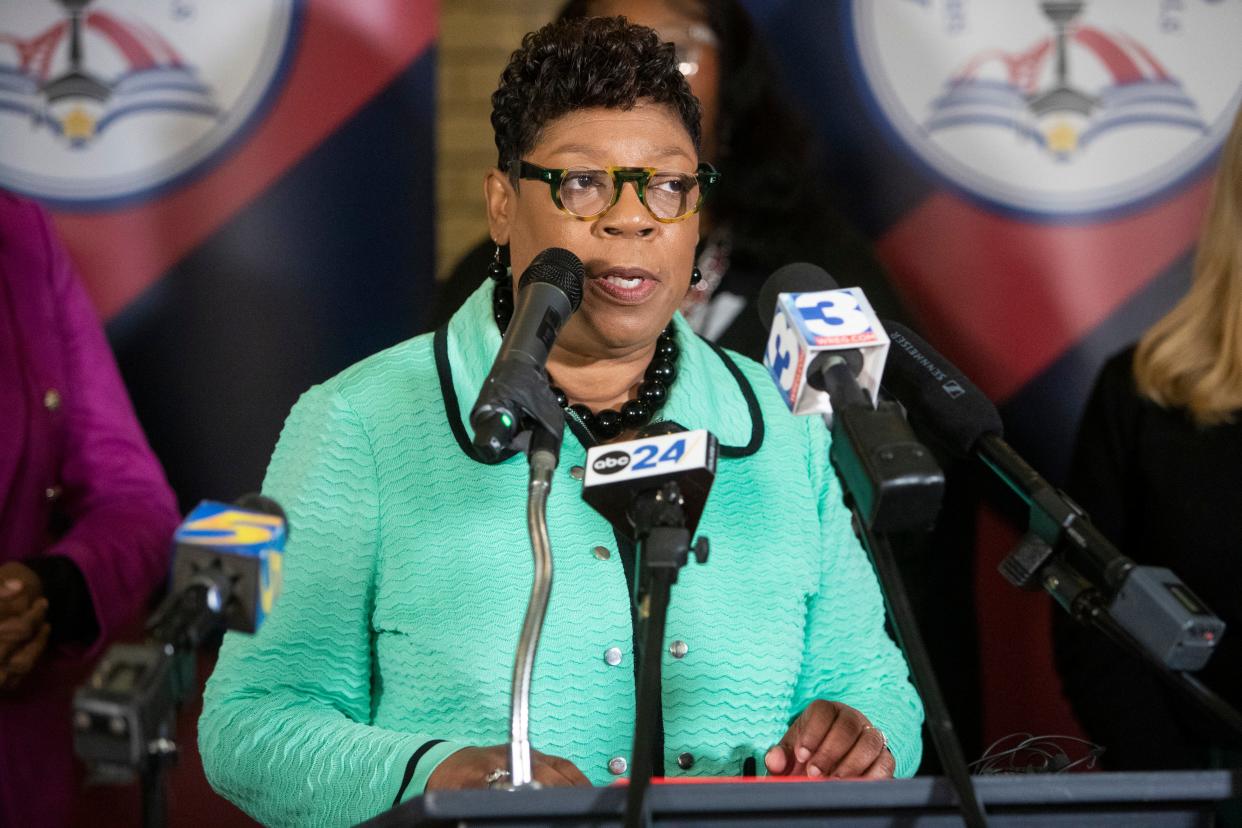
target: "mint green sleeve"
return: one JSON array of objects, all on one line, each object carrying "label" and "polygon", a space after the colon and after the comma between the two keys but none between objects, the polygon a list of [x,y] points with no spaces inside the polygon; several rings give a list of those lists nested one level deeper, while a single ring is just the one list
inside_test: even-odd
[{"label": "mint green sleeve", "polygon": [[[269,466],[263,491],[284,506],[290,522],[282,591],[268,619],[256,636],[228,632],[205,692],[198,740],[206,774],[213,787],[257,820],[268,825],[352,825],[392,807],[413,755],[436,735],[396,732],[371,725],[372,697],[371,618],[378,542],[378,494],[372,451],[361,421],[340,394],[321,385],[306,393],[290,413]],[[422,754],[405,794],[420,792],[435,765],[461,746],[442,742]]]},{"label": "mint green sleeve", "polygon": [[827,432],[818,417],[808,417],[812,481],[818,482],[821,530],[821,576],[819,593],[809,601],[802,670],[795,692],[792,716],[796,716],[814,699],[836,701],[856,708],[884,733],[896,763],[896,776],[912,776],[918,767],[922,753],[921,730],[924,708],[910,680],[905,659],[885,630],[885,610],[880,588],[867,554],[852,531],[850,511],[844,505],[842,488],[828,461]]}]

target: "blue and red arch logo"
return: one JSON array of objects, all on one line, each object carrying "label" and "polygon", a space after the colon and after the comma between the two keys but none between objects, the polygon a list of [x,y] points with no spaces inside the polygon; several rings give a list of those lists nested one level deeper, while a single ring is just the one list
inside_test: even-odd
[{"label": "blue and red arch logo", "polygon": [[1242,4],[1198,0],[1173,6],[1120,0],[1047,0],[1018,3],[975,4],[905,0],[854,0],[850,7],[849,45],[865,95],[900,148],[953,188],[992,209],[1035,218],[1094,218],[1119,214],[1153,202],[1185,185],[1212,163],[1242,97],[1242,50],[1236,49],[1236,34],[1242,30]]},{"label": "blue and red arch logo", "polygon": [[292,0],[250,0],[243,4],[199,2],[152,3],[147,0],[47,0],[7,6],[0,15],[0,142],[6,149],[0,164],[0,186],[66,207],[109,206],[169,187],[200,171],[245,132],[274,96],[296,41],[299,4]]}]

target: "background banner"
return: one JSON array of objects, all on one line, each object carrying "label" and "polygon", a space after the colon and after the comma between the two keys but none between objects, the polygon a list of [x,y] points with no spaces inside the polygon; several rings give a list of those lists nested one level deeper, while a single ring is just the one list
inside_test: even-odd
[{"label": "background banner", "polygon": [[[434,286],[434,103],[438,3],[428,0],[7,0],[0,2],[0,185],[47,204],[104,319],[142,422],[186,509],[205,496],[224,500],[258,487],[284,417],[300,392],[369,354],[420,331]],[[1054,483],[1063,476],[1086,392],[1104,358],[1133,341],[1183,293],[1220,143],[1242,96],[1242,0],[744,0],[765,33],[796,100],[820,138],[842,209],[869,234],[920,330],[1001,405],[1011,442]],[[1052,671],[1047,599],[1008,587],[995,568],[1017,537],[1006,521],[988,511],[980,517],[975,569],[985,740],[1016,732],[1074,732]],[[939,549],[934,554],[962,561],[971,549]],[[502,33],[516,46],[523,32]]]},{"label": "background banner", "polygon": [[[850,201],[840,206],[870,234],[912,316],[929,339],[1001,405],[1010,441],[1047,477],[1057,483],[1066,471],[1077,421],[1095,375],[1105,358],[1133,341],[1183,294],[1218,151],[1242,97],[1241,2],[1234,0],[1121,0],[972,2],[968,0],[777,0],[747,3],[766,32],[797,100],[821,137],[834,182]],[[976,586],[984,700],[984,743],[1013,732],[1074,733],[1067,707],[1060,703],[1048,636],[1050,603],[1040,594],[1022,594],[1003,581],[995,568],[1017,538],[1007,523],[987,512],[980,518]],[[933,554],[958,557],[968,550],[943,548]]]},{"label": "background banner", "polygon": [[19,0],[0,9],[0,185],[49,205],[107,327],[140,418],[185,508],[205,497],[228,499],[258,486],[284,417],[299,393],[364,356],[418,332],[434,283],[434,92],[437,3],[394,0],[249,0],[242,4],[191,0]]}]

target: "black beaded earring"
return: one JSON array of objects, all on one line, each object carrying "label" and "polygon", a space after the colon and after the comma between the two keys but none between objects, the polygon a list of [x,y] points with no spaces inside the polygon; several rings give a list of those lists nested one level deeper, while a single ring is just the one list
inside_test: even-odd
[{"label": "black beaded earring", "polygon": [[494,281],[498,283],[506,281],[509,275],[508,269],[503,263],[501,257],[501,246],[497,243],[493,258],[487,269],[488,276]]},{"label": "black beaded earring", "polygon": [[694,286],[700,283],[702,279],[702,273],[699,267],[695,266],[692,270],[690,281],[690,285]]}]

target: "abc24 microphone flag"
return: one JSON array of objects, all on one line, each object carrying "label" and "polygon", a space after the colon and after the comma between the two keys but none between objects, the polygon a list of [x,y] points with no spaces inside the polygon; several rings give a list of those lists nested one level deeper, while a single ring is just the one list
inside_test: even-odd
[{"label": "abc24 microphone flag", "polygon": [[[186,511],[199,500],[257,489],[284,419],[299,394],[365,356],[421,331],[434,287],[435,87],[439,5],[435,0],[6,0],[0,3],[0,187],[46,205],[104,322],[139,417]],[[181,761],[171,780],[172,821],[176,824],[248,825],[248,820],[208,789],[194,753],[196,703],[179,720]],[[80,825],[132,825],[140,822],[138,787],[91,788],[78,809]]]},{"label": "abc24 microphone flag", "polygon": [[[1010,442],[1052,481],[1059,482],[1068,465],[1078,419],[1099,366],[1169,310],[1188,287],[1191,261],[1221,145],[1242,98],[1242,55],[1235,43],[1242,26],[1242,3],[1217,1],[1087,0],[1076,2],[965,3],[958,0],[786,0],[782,2],[747,1],[798,104],[822,142],[831,180],[848,199],[842,206],[869,236],[897,291],[920,330],[1001,406]],[[1073,733],[1076,726],[1060,695],[1049,643],[1049,604],[1044,595],[1018,593],[997,574],[996,565],[1017,539],[1008,524],[986,511],[979,517],[974,579],[982,678],[983,744],[1012,732]],[[937,548],[938,566],[969,551]]]}]

